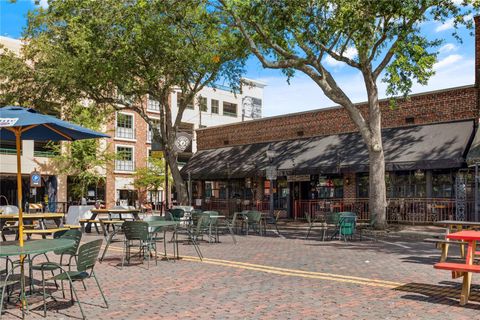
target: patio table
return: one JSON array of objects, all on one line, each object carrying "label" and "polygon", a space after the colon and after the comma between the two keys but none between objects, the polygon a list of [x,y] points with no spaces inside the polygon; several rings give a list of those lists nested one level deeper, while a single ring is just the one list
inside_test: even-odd
[{"label": "patio table", "polygon": [[[46,229],[45,220],[53,220],[57,226],[57,227],[61,227],[63,221],[64,213],[37,213],[29,214],[25,213],[23,216],[24,221],[40,220],[40,225],[42,229]],[[19,214],[0,214],[0,231],[2,231],[2,241],[7,241],[3,232],[3,229],[7,221],[19,221]]]},{"label": "patio table", "polygon": [[476,252],[477,241],[480,241],[480,231],[464,230],[456,233],[448,234],[447,238],[454,240],[461,240],[468,243],[467,253],[466,255],[465,264],[441,262],[435,265],[435,269],[452,270],[452,278],[456,278],[460,276],[463,276],[462,290],[460,298],[460,304],[463,305],[467,304],[469,298],[473,272],[480,273],[480,266],[473,264],[475,254],[480,255],[480,252]]},{"label": "patio table", "polygon": [[134,220],[140,220],[139,213],[140,211],[136,209],[90,209],[91,215],[89,219],[90,221],[86,224],[85,228],[85,232],[90,233],[91,231],[91,227],[92,223],[91,220],[95,220],[98,216],[104,214],[108,215],[108,219],[112,221],[112,214],[118,214],[119,216],[120,217],[114,219],[121,220],[123,220],[127,218],[121,216],[124,215],[128,214],[133,216]]},{"label": "patio table", "polygon": [[[23,256],[34,254],[41,254],[53,251],[62,250],[68,249],[74,245],[75,241],[71,239],[66,239],[58,238],[56,239],[47,239],[26,241],[22,247],[18,244],[0,244],[0,257]],[[20,298],[22,302],[22,317],[24,317],[26,303],[25,294],[25,284],[23,263],[21,263],[21,275]],[[0,305],[0,313],[2,307]]]},{"label": "patio table", "polygon": [[174,235],[175,237],[174,256],[177,260],[179,257],[179,251],[178,242],[177,227],[180,223],[176,221],[160,220],[156,220],[154,221],[145,221],[148,223],[149,227],[155,230],[158,229],[163,229],[164,231],[168,228],[174,227],[173,228]]},{"label": "patio table", "polygon": [[215,221],[215,229],[216,239],[215,237],[217,243],[219,242],[218,229],[218,225],[217,220],[223,220],[229,231],[235,245],[237,243],[236,240],[231,223],[228,220],[225,215],[210,215],[210,218],[214,220],[212,221],[211,219],[210,228],[210,232],[211,234],[211,230],[213,221]]},{"label": "patio table", "polygon": [[[455,231],[469,230],[473,230],[477,229],[480,230],[480,222],[465,221],[449,220],[442,220],[434,222],[435,225],[442,226],[446,228],[445,240],[449,240],[448,235]],[[442,256],[447,257],[449,248],[449,244],[445,244],[442,248],[443,248]],[[460,250],[462,258],[465,257],[465,245],[460,245]]]}]

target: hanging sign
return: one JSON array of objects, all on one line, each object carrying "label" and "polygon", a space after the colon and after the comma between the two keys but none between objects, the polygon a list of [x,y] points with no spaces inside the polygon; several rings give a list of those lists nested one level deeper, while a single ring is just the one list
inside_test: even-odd
[{"label": "hanging sign", "polygon": [[30,187],[34,188],[39,187],[41,187],[42,183],[41,175],[40,172],[36,171],[32,171],[30,175]]},{"label": "hanging sign", "polygon": [[266,178],[269,180],[276,180],[277,178],[277,170],[275,166],[268,166],[266,170]]},{"label": "hanging sign", "polygon": [[287,182],[297,182],[310,181],[310,175],[291,175],[287,176]]},{"label": "hanging sign", "polygon": [[189,146],[191,142],[192,136],[189,134],[184,132],[180,132],[176,134],[176,138],[174,143],[174,147],[175,151],[180,152],[184,152]]},{"label": "hanging sign", "polygon": [[18,118],[0,118],[0,127],[12,127],[18,120]]}]

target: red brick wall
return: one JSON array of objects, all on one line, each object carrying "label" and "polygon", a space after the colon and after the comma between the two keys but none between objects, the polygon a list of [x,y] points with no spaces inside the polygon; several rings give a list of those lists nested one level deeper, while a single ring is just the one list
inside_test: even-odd
[{"label": "red brick wall", "polygon": [[356,198],[356,174],[354,173],[344,173],[343,178],[344,185],[343,186],[344,199],[352,199]]},{"label": "red brick wall", "polygon": [[[274,117],[229,125],[202,129],[197,131],[197,150],[216,148],[225,146],[227,140],[229,145],[249,144],[253,142],[263,142],[293,139],[300,137],[299,132],[303,132],[303,137],[317,136],[351,132],[357,131],[355,126],[344,109],[339,107],[322,109],[301,113]],[[382,121],[383,127],[393,127],[406,125],[406,117],[414,117],[414,124],[421,124],[478,118],[479,112],[477,105],[478,90],[472,86],[430,92],[423,94],[412,95],[407,101],[399,101],[395,110],[391,109],[388,101],[381,101],[383,117]],[[360,108],[363,114],[367,117],[368,110],[366,104],[361,104]]]},{"label": "red brick wall", "polygon": [[475,25],[475,75],[475,79],[477,87],[480,86],[480,16],[476,16],[474,17]]}]

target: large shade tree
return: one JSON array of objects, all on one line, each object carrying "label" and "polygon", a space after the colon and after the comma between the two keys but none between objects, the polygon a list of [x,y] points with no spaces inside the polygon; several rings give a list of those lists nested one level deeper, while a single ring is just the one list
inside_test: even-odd
[{"label": "large shade tree", "polygon": [[[28,25],[24,35],[28,40],[23,52],[23,66],[14,66],[18,61],[6,56],[3,63],[10,66],[1,72],[3,102],[12,101],[38,103],[45,98],[51,101],[82,101],[86,99],[94,101],[100,106],[110,106],[117,110],[133,110],[152,127],[153,136],[163,150],[172,174],[180,203],[188,202],[185,184],[177,166],[177,153],[173,147],[185,108],[194,103],[197,93],[208,85],[214,86],[219,81],[229,84],[233,89],[238,89],[247,47],[242,38],[235,34],[221,31],[224,27],[218,15],[210,10],[204,0],[141,0],[133,1],[104,0],[100,1],[78,0],[50,0],[48,8],[39,8],[29,14]],[[146,97],[158,102],[160,107],[160,125],[150,119],[145,109]],[[182,92],[177,112],[172,112],[170,104],[171,93],[175,91]]]},{"label": "large shade tree", "polygon": [[[472,26],[471,12],[478,10],[479,2],[466,0],[458,5],[458,1],[444,0],[337,0],[333,1],[315,0],[310,1],[298,0],[268,1],[246,0],[222,0],[210,2],[212,6],[225,14],[226,22],[242,34],[247,41],[251,51],[261,62],[264,68],[282,69],[289,78],[297,71],[304,73],[314,81],[327,97],[345,109],[359,131],[369,151],[369,204],[375,226],[383,229],[386,224],[386,197],[384,152],[381,133],[382,117],[379,101],[379,78],[388,84],[387,93],[392,96],[400,93],[405,95],[409,93],[414,81],[426,85],[432,73],[437,54],[436,48],[442,41],[437,39],[429,39],[420,30],[420,24],[430,21],[444,22],[451,18],[455,29],[461,25]],[[361,74],[365,91],[368,98],[368,110],[363,111],[353,103],[345,90],[345,84],[338,82],[335,74],[326,62],[327,57],[347,65]]]}]

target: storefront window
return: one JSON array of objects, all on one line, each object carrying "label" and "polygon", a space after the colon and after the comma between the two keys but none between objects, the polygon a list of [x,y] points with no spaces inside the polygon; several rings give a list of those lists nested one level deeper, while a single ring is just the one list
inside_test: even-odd
[{"label": "storefront window", "polygon": [[339,198],[343,198],[343,178],[336,176],[318,176],[317,180],[311,182],[310,198],[313,199]]},{"label": "storefront window", "polygon": [[424,170],[418,170],[416,171],[402,171],[396,172],[390,175],[391,181],[391,197],[398,198],[421,198],[426,197],[426,176]]},{"label": "storefront window", "polygon": [[453,175],[451,171],[446,171],[434,170],[432,173],[432,196],[435,198],[450,198],[454,197],[454,180]]},{"label": "storefront window", "polygon": [[361,174],[357,174],[356,180],[357,186],[357,197],[360,198],[368,198],[369,194],[369,177],[368,173],[359,173]]}]

